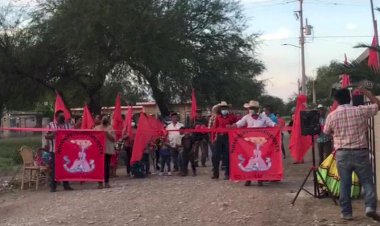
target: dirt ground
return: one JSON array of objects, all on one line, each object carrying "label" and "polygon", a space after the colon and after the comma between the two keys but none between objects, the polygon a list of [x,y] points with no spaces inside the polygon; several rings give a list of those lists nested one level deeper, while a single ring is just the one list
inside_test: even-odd
[{"label": "dirt ground", "polygon": [[[301,165],[293,165],[291,159],[287,158],[284,163],[285,179],[281,182],[266,183],[262,188],[253,183],[251,187],[246,187],[241,183],[219,180],[211,180],[211,167],[198,168],[198,176],[194,177],[162,176],[154,175],[144,179],[133,179],[125,177],[125,170],[121,167],[118,173],[120,177],[111,181],[112,189],[96,190],[96,184],[92,183],[79,184],[73,183],[74,191],[63,191],[60,186],[57,193],[50,193],[46,187],[37,191],[32,190],[8,192],[0,194],[0,225],[31,225],[35,226],[48,225],[159,225],[204,226],[233,225],[376,225],[377,223],[365,217],[364,213],[363,200],[354,200],[354,221],[348,222],[339,219],[340,209],[329,199],[315,199],[303,191],[294,206],[289,205],[308,170],[311,164],[310,160]],[[307,188],[312,189],[311,179]]]}]

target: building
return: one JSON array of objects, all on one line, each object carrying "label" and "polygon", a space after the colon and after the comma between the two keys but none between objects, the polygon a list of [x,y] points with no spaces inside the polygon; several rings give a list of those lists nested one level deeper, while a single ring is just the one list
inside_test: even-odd
[{"label": "building", "polygon": [[[1,119],[1,127],[10,128],[40,128],[43,126],[43,122],[47,120],[46,119],[42,117],[42,114],[37,112],[31,112],[13,111],[9,111],[4,113],[2,118]],[[32,133],[28,132],[20,131],[15,132],[7,131],[3,131],[1,135],[2,136],[6,137],[13,136],[25,136]]]},{"label": "building", "polygon": [[[134,106],[132,106],[133,112],[133,118],[136,122],[141,112],[145,112],[147,114],[152,115],[156,117],[160,117],[160,111],[156,103],[157,102],[151,101],[153,102],[139,102]],[[170,104],[169,106],[169,110],[179,113],[180,117],[180,121],[185,124],[188,123],[191,112],[191,101],[190,103],[174,104]],[[77,116],[81,116],[83,111],[83,108],[70,108],[72,115]],[[115,108],[114,106],[110,107],[102,107],[102,114],[112,114]],[[122,114],[126,115],[128,110],[129,106],[121,106]]]}]

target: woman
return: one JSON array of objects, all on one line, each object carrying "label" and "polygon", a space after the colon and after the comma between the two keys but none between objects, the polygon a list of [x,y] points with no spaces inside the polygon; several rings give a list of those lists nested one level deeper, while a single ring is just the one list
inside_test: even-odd
[{"label": "woman", "polygon": [[[321,179],[318,175],[318,182],[322,188],[322,189],[326,191],[328,189],[324,187],[323,179],[325,182],[333,196],[338,197],[339,197],[340,191],[340,177],[338,172],[337,167],[335,156],[335,151],[327,157],[322,163],[318,169],[322,177]],[[357,176],[353,171],[352,176],[351,197],[354,198],[359,198],[361,193],[361,187]]]},{"label": "woman", "polygon": [[[110,170],[111,156],[115,154],[115,150],[114,143],[116,139],[115,140],[115,135],[110,124],[110,120],[108,116],[104,114],[101,118],[101,124],[95,127],[94,130],[104,131],[106,136],[105,153],[104,160],[105,158],[104,171],[105,169],[104,176],[104,183],[105,181],[104,187],[106,188],[110,188],[109,181],[110,174]],[[102,189],[103,187],[103,183],[99,181],[98,189]]]}]

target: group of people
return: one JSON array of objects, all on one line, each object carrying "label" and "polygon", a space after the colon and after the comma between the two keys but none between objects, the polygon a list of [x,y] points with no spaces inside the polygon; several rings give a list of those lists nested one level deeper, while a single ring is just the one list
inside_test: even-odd
[{"label": "group of people", "polygon": [[[109,180],[111,171],[111,160],[116,157],[116,151],[115,147],[116,137],[111,125],[109,116],[105,115],[97,115],[94,120],[95,124],[93,130],[104,131],[106,136],[104,164],[104,185],[102,181],[98,183],[98,188],[100,189],[104,187],[110,188]],[[47,149],[49,153],[49,159],[48,163],[51,171],[50,174],[50,192],[57,192],[57,182],[55,179],[55,137],[56,133],[53,131],[49,131],[45,136],[47,143],[45,149]],[[71,129],[77,127],[77,124],[72,123],[68,120],[65,119],[64,111],[58,110],[54,116],[55,120],[54,120],[48,124],[48,128],[53,130],[58,129],[64,130],[67,129]],[[63,181],[63,186],[64,190],[73,190],[68,181]]]},{"label": "group of people", "polygon": [[[200,166],[206,167],[206,163],[209,156],[209,149],[211,150],[212,174],[212,179],[218,179],[220,169],[224,170],[224,179],[229,179],[229,146],[228,135],[225,133],[192,133],[180,131],[187,128],[246,128],[284,126],[286,122],[274,114],[271,106],[265,106],[262,110],[257,101],[252,100],[244,105],[247,114],[239,119],[238,116],[230,112],[230,105],[223,101],[212,108],[212,114],[208,117],[202,116],[202,110],[198,109],[196,117],[192,121],[190,127],[185,127],[179,120],[179,115],[175,112],[171,113],[170,118],[171,121],[165,128],[167,132],[166,136],[150,142],[146,147],[141,161],[144,165],[145,174],[151,174],[151,164],[153,163],[153,169],[160,175],[172,175],[172,172],[178,172],[178,175],[184,176],[188,176],[188,165],[190,164],[193,175],[196,176],[196,168]],[[97,115],[94,119],[95,124],[93,130],[105,131],[106,136],[104,184],[99,182],[98,188],[110,188],[109,179],[111,174],[115,174],[118,160],[118,154],[122,153],[126,165],[127,175],[132,175],[133,167],[130,162],[132,155],[132,150],[134,138],[127,135],[123,136],[120,140],[116,140],[115,133],[112,128],[110,119],[108,115]],[[55,158],[54,154],[55,148],[55,131],[50,131],[45,136],[47,144],[45,148],[49,153],[49,159],[48,163],[51,169],[50,178],[50,188],[51,192],[57,191],[57,183],[55,180]],[[48,129],[65,129],[80,128],[80,121],[73,123],[65,119],[64,111],[56,111],[54,117],[56,119],[48,124]],[[68,181],[62,183],[64,190],[73,190]],[[249,180],[246,185],[250,185]],[[262,185],[261,180],[258,185]]]},{"label": "group of people", "polygon": [[[368,141],[366,135],[368,128],[367,119],[378,113],[380,106],[380,101],[365,89],[359,90],[371,101],[371,105],[352,106],[350,93],[346,88],[336,91],[334,98],[338,105],[337,109],[328,114],[323,106],[319,105],[320,116],[320,123],[322,127],[322,131],[317,140],[319,150],[320,164],[334,149],[340,180],[340,194],[339,198],[342,211],[341,217],[346,220],[352,220],[351,192],[352,178],[352,172],[356,173],[364,189],[365,209],[366,215],[376,220],[380,220],[380,216],[376,213],[377,203],[375,188],[373,182],[373,171],[369,160]],[[147,146],[142,160],[146,165],[146,172],[150,174],[150,158],[155,160],[154,168],[159,171],[159,175],[172,175],[172,170],[182,176],[188,175],[188,166],[190,162],[193,175],[196,176],[196,169],[199,165],[205,167],[210,147],[212,154],[212,179],[219,179],[221,167],[224,171],[224,179],[228,180],[230,175],[229,164],[229,143],[228,134],[222,132],[214,133],[194,133],[184,132],[185,126],[180,122],[178,113],[172,113],[170,123],[166,126],[167,136],[151,141]],[[193,128],[240,128],[273,127],[278,126],[282,129],[285,125],[285,121],[273,113],[271,106],[266,106],[262,109],[257,101],[252,100],[244,105],[247,114],[240,119],[230,111],[230,106],[224,101],[212,107],[212,115],[208,118],[202,117],[202,111],[198,110],[191,126]],[[133,138],[126,136],[119,141],[116,140],[115,134],[110,124],[109,116],[105,115],[96,118],[96,124],[93,130],[106,131],[105,164],[105,183],[99,183],[98,188],[110,187],[109,182],[111,160],[116,153],[115,142],[121,142],[126,155],[127,174],[131,173],[130,159],[132,154]],[[46,134],[47,145],[50,155],[51,182],[50,184],[51,192],[55,192],[57,188],[54,169],[55,162],[54,158],[55,132],[51,131]],[[56,111],[55,120],[47,126],[51,129],[72,129],[72,124],[66,121],[62,111]],[[64,190],[73,190],[68,182],[62,182]],[[245,185],[249,186],[252,182],[246,181]],[[259,185],[263,185],[263,181],[258,181]]]}]

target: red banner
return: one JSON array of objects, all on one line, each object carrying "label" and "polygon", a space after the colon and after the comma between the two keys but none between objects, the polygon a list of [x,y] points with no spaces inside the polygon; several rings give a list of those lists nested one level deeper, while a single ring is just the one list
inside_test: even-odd
[{"label": "red banner", "polygon": [[230,179],[237,181],[248,181],[268,180],[270,181],[283,179],[283,173],[281,145],[281,134],[279,128],[258,128],[256,129],[250,129],[234,130],[229,133],[230,145]]},{"label": "red banner", "polygon": [[55,149],[55,176],[57,181],[104,181],[104,157],[105,135],[103,131],[70,131],[60,130],[56,132]]},{"label": "red banner", "polygon": [[140,116],[137,130],[134,142],[131,160],[131,164],[133,164],[141,160],[142,159],[144,150],[151,141],[153,141],[159,137],[164,135],[164,127],[162,123],[157,119],[144,113],[141,113]]}]

